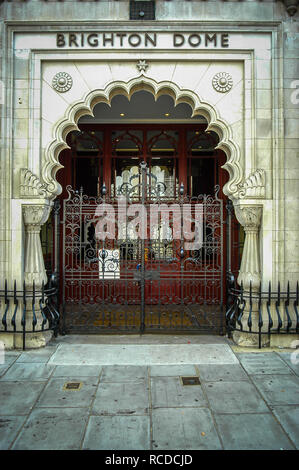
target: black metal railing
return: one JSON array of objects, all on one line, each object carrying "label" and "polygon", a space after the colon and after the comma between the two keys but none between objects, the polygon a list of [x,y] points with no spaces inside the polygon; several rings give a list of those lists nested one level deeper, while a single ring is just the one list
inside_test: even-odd
[{"label": "black metal railing", "polygon": [[41,289],[36,289],[35,284],[29,288],[24,282],[21,289],[19,289],[15,280],[10,286],[6,279],[3,287],[0,291],[0,316],[1,322],[0,329],[0,333],[22,333],[22,338],[23,350],[26,350],[26,335],[34,333],[43,332],[53,330],[56,337],[58,333],[59,319],[58,290],[57,286],[49,281],[46,286],[42,284]]},{"label": "black metal railing", "polygon": [[231,336],[231,331],[238,331],[248,333],[257,334],[259,347],[261,349],[262,341],[262,335],[268,335],[269,339],[272,334],[299,334],[299,316],[298,312],[299,296],[299,283],[297,281],[295,290],[291,291],[289,281],[285,291],[281,290],[280,282],[278,282],[276,291],[272,289],[271,282],[269,282],[267,291],[262,291],[261,283],[258,290],[252,289],[251,282],[249,290],[245,290],[242,285],[237,288],[234,279],[228,276],[228,298],[226,314],[226,323],[228,335]]}]

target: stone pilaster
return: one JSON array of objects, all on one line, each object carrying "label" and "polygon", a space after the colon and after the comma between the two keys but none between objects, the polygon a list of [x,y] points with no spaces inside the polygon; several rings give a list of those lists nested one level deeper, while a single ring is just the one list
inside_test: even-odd
[{"label": "stone pilaster", "polygon": [[27,286],[32,286],[34,281],[37,289],[41,287],[43,281],[46,285],[47,279],[43,257],[40,236],[41,227],[46,221],[49,215],[51,206],[49,202],[47,201],[43,203],[33,204],[23,204],[22,209],[25,227],[25,235],[26,239],[25,244],[25,254],[24,277],[25,282]]},{"label": "stone pilaster", "polygon": [[[22,348],[23,344],[23,327],[26,333],[26,348],[39,348],[44,346],[48,343],[52,336],[53,332],[47,330],[47,325],[43,325],[43,317],[40,310],[41,290],[42,284],[47,282],[40,237],[41,226],[47,221],[51,208],[52,202],[47,199],[37,199],[33,201],[23,202],[22,207],[22,212],[25,230],[24,279],[26,287],[25,324],[21,322],[24,309],[24,302],[21,294],[18,298],[18,307],[15,320],[16,324],[16,332],[12,333],[0,333],[0,338],[4,343],[6,348]],[[13,310],[8,312],[8,316],[7,320],[8,330],[12,330],[11,319],[15,305],[11,302]],[[35,301],[33,310],[33,282],[35,286]],[[21,290],[21,286],[17,287]]]},{"label": "stone pilaster", "polygon": [[238,203],[234,205],[236,216],[240,224],[244,227],[245,235],[245,240],[241,264],[238,279],[239,286],[242,283],[245,290],[249,290],[250,282],[253,290],[257,290],[259,286],[261,279],[259,243],[259,231],[262,213],[262,206],[260,205]]},{"label": "stone pilaster", "polygon": [[[24,279],[26,286],[26,291],[29,292],[29,297],[26,303],[26,347],[31,348],[38,348],[46,345],[52,335],[52,331],[38,331],[42,329],[42,318],[39,306],[39,301],[41,297],[40,291],[43,283],[47,283],[47,277],[45,269],[41,244],[40,235],[41,226],[47,221],[50,211],[52,203],[48,199],[43,199],[29,203],[22,204],[22,210],[25,229],[25,251],[24,274]],[[18,348],[22,347],[23,337],[22,333],[14,333],[14,347]],[[35,312],[33,312],[31,302],[33,286],[33,281],[35,285]],[[34,314],[36,319],[35,331],[32,333]],[[18,330],[22,329],[20,322],[20,318],[18,316]],[[22,308],[22,299],[20,299],[20,308]]]},{"label": "stone pilaster", "polygon": [[[244,331],[234,331],[233,338],[236,343],[241,346],[257,347],[259,339],[257,334],[249,332],[248,320],[250,314],[249,297],[250,283],[253,294],[257,292],[259,288],[261,280],[260,255],[259,248],[259,230],[261,222],[262,212],[262,205],[247,204],[242,201],[238,201],[235,205],[235,214],[240,224],[244,227],[245,235],[245,240],[238,280],[238,284],[243,286],[245,292],[246,304],[242,318],[242,322]],[[253,301],[251,315],[251,331],[256,332],[259,330],[258,323],[259,318],[257,301]],[[262,335],[261,341],[263,346],[267,345],[268,339],[266,335]]]}]

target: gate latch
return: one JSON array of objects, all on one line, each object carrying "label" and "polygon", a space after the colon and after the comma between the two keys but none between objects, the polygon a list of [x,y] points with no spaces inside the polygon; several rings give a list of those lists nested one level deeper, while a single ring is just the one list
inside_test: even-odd
[{"label": "gate latch", "polygon": [[[143,275],[144,280],[158,280],[160,279],[160,275],[159,271],[155,270],[145,270],[144,273],[144,277]],[[142,274],[140,270],[137,270],[137,272],[134,272],[134,280],[136,280],[140,281],[142,277]]]}]

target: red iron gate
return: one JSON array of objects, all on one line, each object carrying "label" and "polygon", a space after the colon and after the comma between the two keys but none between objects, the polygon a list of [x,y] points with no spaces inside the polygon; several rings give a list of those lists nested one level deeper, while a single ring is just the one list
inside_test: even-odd
[{"label": "red iron gate", "polygon": [[[101,197],[89,197],[68,187],[68,198],[63,201],[63,261],[62,272],[63,322],[65,331],[93,333],[100,331],[154,332],[187,331],[222,333],[225,321],[222,308],[224,299],[225,271],[224,234],[225,224],[223,209],[223,200],[218,198],[219,185],[215,187],[215,195],[186,196],[182,184],[176,197],[169,198],[165,184],[159,181],[156,175],[149,172],[145,163],[141,163],[137,172],[118,188],[117,197],[106,197],[104,186]],[[193,234],[196,224],[196,213],[201,215],[201,246],[188,248],[184,225],[188,208],[190,227]],[[115,226],[115,233],[110,238],[100,239],[98,231],[98,221],[108,221],[108,232],[113,227],[112,214],[118,222]],[[137,209],[143,206],[144,224],[142,238],[132,231]],[[168,219],[162,219],[161,214],[152,225],[151,213],[155,205],[161,212],[168,211]],[[124,218],[124,204],[129,210]],[[180,225],[178,229],[176,216],[180,217]]]}]

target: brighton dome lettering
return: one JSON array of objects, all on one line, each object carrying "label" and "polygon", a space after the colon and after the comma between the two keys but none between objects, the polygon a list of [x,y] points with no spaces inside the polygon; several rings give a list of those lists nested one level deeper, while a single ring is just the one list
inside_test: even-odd
[{"label": "brighton dome lettering", "polygon": [[216,47],[225,48],[229,47],[229,33],[200,32],[184,33],[178,32],[166,34],[153,32],[128,33],[120,32],[82,32],[78,33],[56,33],[56,46],[60,48],[122,48],[132,48],[143,47],[156,48],[163,47],[166,35],[167,42],[171,47],[178,48],[186,47],[193,48],[211,48]]}]

